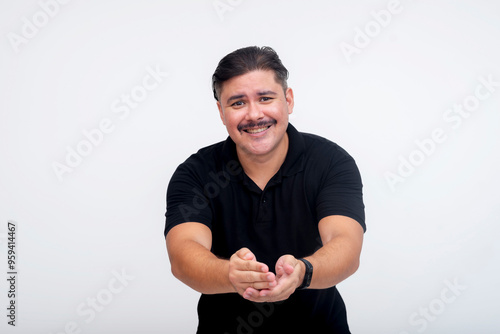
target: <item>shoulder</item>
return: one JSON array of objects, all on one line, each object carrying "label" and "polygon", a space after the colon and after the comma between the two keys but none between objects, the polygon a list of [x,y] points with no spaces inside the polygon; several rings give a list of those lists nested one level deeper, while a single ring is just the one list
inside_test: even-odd
[{"label": "shoulder", "polygon": [[302,135],[304,143],[303,165],[304,167],[304,177],[312,186],[323,187],[334,184],[349,184],[359,188],[362,184],[360,172],[354,159],[349,153],[336,143],[328,139],[314,134],[304,133]]},{"label": "shoulder", "polygon": [[317,160],[323,162],[327,162],[332,163],[345,161],[353,159],[349,153],[336,143],[328,139],[321,136],[309,133],[304,133],[300,132],[303,139],[305,148],[305,156],[307,160]]},{"label": "shoulder", "polygon": [[212,167],[216,161],[222,157],[223,148],[225,143],[226,142],[222,141],[217,143],[204,147],[200,149],[195,153],[190,156],[182,163],[178,166],[180,167],[201,168]]},{"label": "shoulder", "polygon": [[216,170],[218,168],[218,164],[222,161],[222,156],[224,144],[224,141],[201,148],[195,153],[189,156],[185,161],[178,165],[171,179],[170,183],[174,182],[178,180],[187,179],[202,181],[210,171]]}]

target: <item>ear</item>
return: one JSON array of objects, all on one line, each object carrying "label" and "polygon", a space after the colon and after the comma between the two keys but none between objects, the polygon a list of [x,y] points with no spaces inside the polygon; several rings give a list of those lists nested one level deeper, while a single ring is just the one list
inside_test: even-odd
[{"label": "ear", "polygon": [[288,114],[292,114],[294,105],[294,98],[293,91],[291,88],[287,88],[285,93],[285,97],[288,108]]},{"label": "ear", "polygon": [[222,107],[220,101],[217,101],[217,106],[219,110],[219,114],[222,122],[225,126],[226,125],[225,121],[224,112]]}]

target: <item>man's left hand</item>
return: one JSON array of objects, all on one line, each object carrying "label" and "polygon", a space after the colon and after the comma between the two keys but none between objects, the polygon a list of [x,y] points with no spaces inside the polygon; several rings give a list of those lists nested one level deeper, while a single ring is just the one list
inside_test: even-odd
[{"label": "man's left hand", "polygon": [[297,260],[293,255],[283,255],[278,260],[275,267],[276,271],[276,278],[277,284],[275,287],[268,289],[257,290],[251,287],[247,288],[243,295],[245,299],[255,302],[276,302],[286,300],[301,284],[303,280],[305,272],[305,266],[302,261]]}]

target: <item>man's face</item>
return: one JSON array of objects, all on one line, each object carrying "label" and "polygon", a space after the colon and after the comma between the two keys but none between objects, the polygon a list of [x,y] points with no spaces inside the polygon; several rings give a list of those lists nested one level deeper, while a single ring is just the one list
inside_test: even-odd
[{"label": "man's face", "polygon": [[293,91],[288,87],[285,94],[281,85],[275,81],[275,76],[273,71],[256,70],[230,79],[223,83],[219,99],[217,103],[222,121],[232,139],[236,144],[238,153],[250,156],[264,156],[274,153],[276,149],[282,149],[285,142],[285,137],[288,124],[288,116],[293,112]]}]

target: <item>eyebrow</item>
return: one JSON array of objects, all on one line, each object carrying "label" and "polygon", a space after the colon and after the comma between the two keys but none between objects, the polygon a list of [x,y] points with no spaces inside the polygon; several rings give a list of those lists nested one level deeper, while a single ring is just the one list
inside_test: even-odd
[{"label": "eyebrow", "polygon": [[[267,90],[258,92],[257,93],[258,96],[273,95],[277,95],[277,93],[273,91],[269,90]],[[246,96],[245,94],[240,94],[238,95],[234,95],[230,97],[227,99],[227,103],[231,102],[231,101],[240,99]]]},{"label": "eyebrow", "polygon": [[247,95],[241,94],[239,95],[234,95],[230,97],[227,99],[227,103],[231,102],[231,101],[240,99],[246,96]]},{"label": "eyebrow", "polygon": [[277,93],[273,91],[269,90],[265,90],[267,91],[262,91],[257,93],[258,96],[271,95],[277,95]]}]

